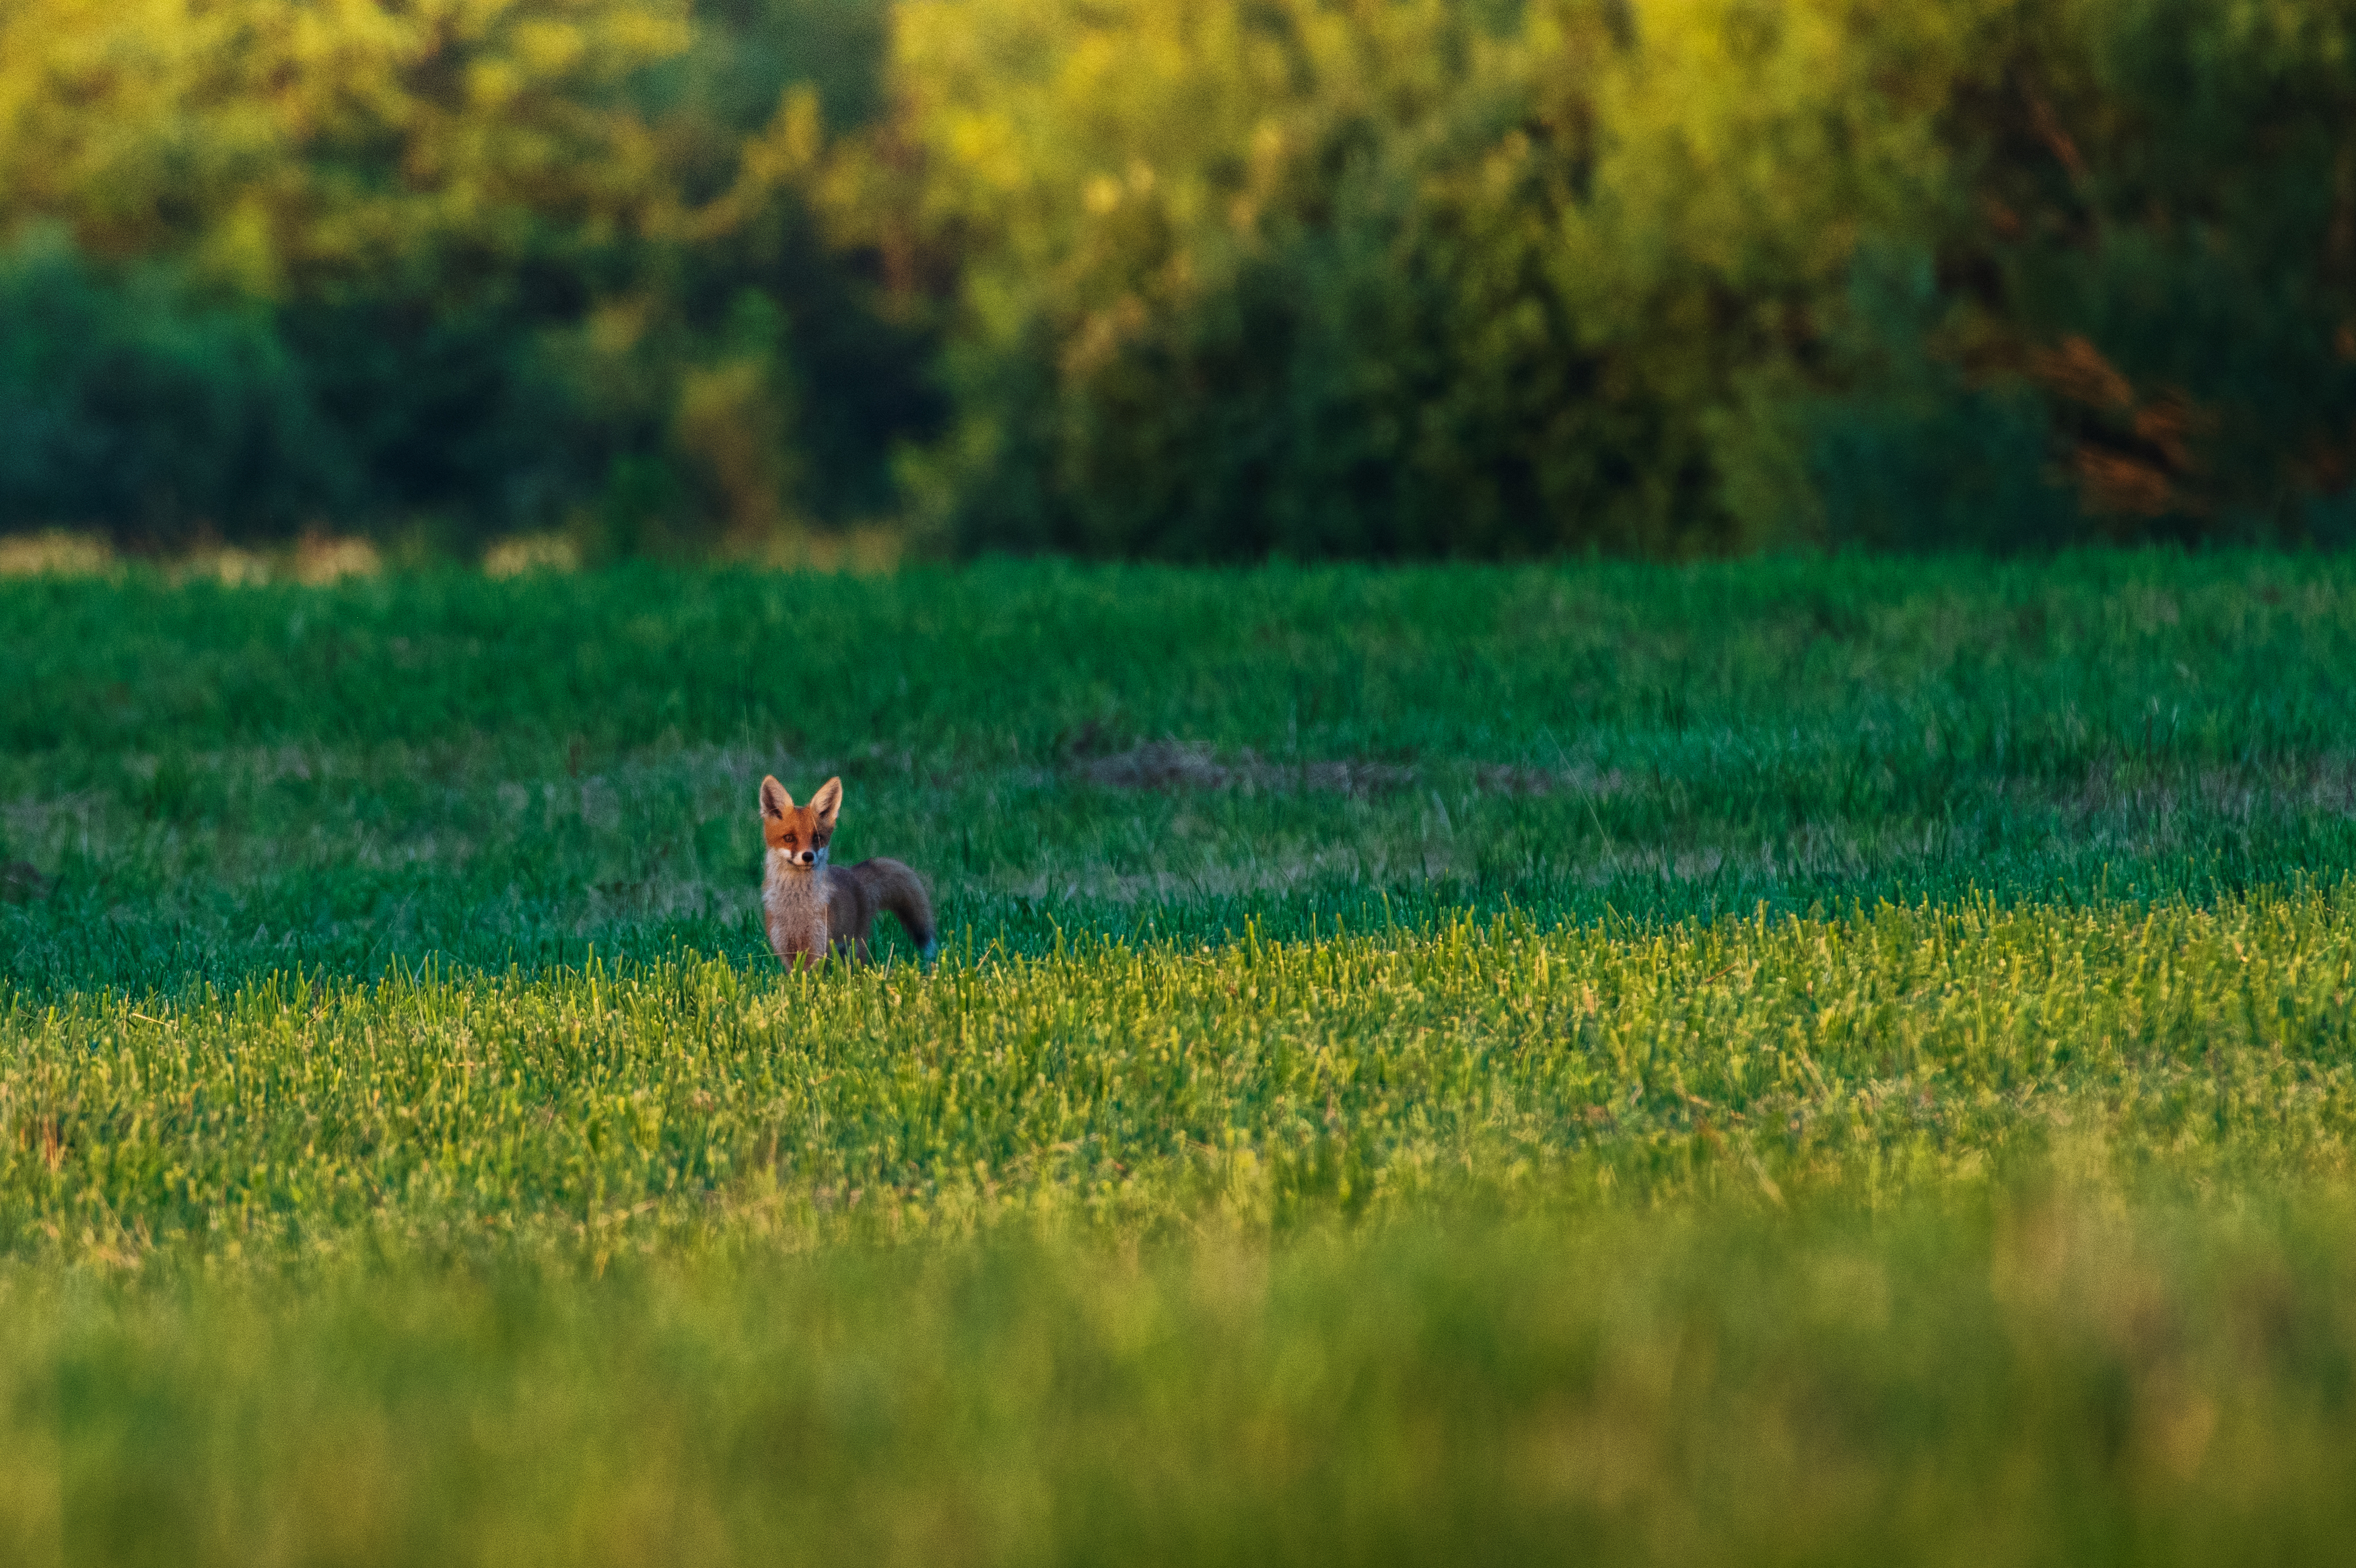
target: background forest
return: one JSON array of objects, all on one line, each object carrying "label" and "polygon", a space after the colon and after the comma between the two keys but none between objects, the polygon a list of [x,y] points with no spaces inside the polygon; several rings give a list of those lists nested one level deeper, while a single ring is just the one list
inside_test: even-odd
[{"label": "background forest", "polygon": [[1624,552],[1681,557],[1792,545],[2009,549],[2100,540],[2338,541],[2356,530],[2356,3],[2343,0],[6,0],[0,36],[0,529],[93,528],[133,549],[352,532],[466,554],[501,536],[563,531],[587,555],[761,553],[781,538],[885,525],[921,549],[1220,559]]}]

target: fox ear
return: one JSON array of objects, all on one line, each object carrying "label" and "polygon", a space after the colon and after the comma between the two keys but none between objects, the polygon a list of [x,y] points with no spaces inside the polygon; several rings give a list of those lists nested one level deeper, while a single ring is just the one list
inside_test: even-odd
[{"label": "fox ear", "polygon": [[790,795],[774,776],[765,776],[760,787],[759,795],[763,816],[766,818],[781,818],[794,808]]},{"label": "fox ear", "polygon": [[812,796],[810,805],[819,816],[822,820],[831,824],[839,811],[842,792],[841,783],[839,776],[827,781]]}]

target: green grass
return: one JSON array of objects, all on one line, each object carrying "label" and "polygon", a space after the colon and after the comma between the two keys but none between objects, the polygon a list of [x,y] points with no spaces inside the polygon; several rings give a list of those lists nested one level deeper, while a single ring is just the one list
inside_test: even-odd
[{"label": "green grass", "polygon": [[538,977],[425,975],[368,986],[270,979],[227,997],[14,1003],[0,1101],[21,1132],[0,1168],[0,1246],[23,1258],[186,1263],[230,1251],[298,1264],[316,1253],[556,1258],[973,1235],[1003,1226],[1116,1242],[1182,1236],[1211,1220],[1265,1234],[1330,1221],[1711,1203],[1885,1207],[2043,1181],[2057,1166],[2104,1189],[2202,1194],[2345,1177],[2356,1135],[2356,891],[2190,910],[1885,911],[1851,922],[1740,921],[1652,934],[1461,923],[1429,935],[1244,944],[1205,952],[1093,944],[1061,956],[787,977],[717,962]]},{"label": "green grass", "polygon": [[2040,567],[1920,561],[1555,571],[1275,571],[1242,575],[1013,567],[888,580],[633,573],[505,583],[456,575],[307,590],[40,581],[0,592],[0,741],[6,850],[64,880],[59,898],[0,929],[4,973],[37,987],[222,983],[294,964],[373,978],[396,956],[502,968],[669,950],[755,957],[754,788],[766,770],[804,791],[838,771],[848,784],[842,849],[909,858],[936,880],[950,924],[1033,951],[1063,929],[1222,938],[1255,917],[1271,937],[1330,924],[1513,903],[1544,922],[1617,912],[1669,920],[1893,898],[2211,896],[2355,864],[2356,570],[2339,560],[2085,556]]},{"label": "green grass", "polygon": [[[0,1558],[37,1562],[1654,1562],[2313,1561],[2356,1525],[2356,566],[2335,560],[2094,555],[2008,568],[1963,561],[1209,574],[1016,566],[882,580],[637,572],[499,583],[458,575],[236,592],[127,580],[0,583],[0,859],[29,860],[50,894],[0,910]],[[798,791],[842,773],[842,855],[898,854],[934,880],[948,932],[942,965],[785,976],[760,941],[754,785],[772,770]]]},{"label": "green grass", "polygon": [[1137,1253],[1041,1247],[857,1249],[614,1269],[603,1276],[346,1272],[300,1290],[241,1277],[134,1294],[12,1281],[0,1372],[14,1397],[0,1445],[0,1514],[19,1529],[15,1562],[48,1561],[540,1563],[1770,1562],[2031,1563],[2336,1562],[2356,1517],[2349,1475],[2356,1214],[2307,1209],[2183,1224],[2047,1208],[1991,1219],[1914,1212],[1874,1229],[1680,1211],[1479,1230],[1313,1236],[1277,1249],[1225,1237]]}]

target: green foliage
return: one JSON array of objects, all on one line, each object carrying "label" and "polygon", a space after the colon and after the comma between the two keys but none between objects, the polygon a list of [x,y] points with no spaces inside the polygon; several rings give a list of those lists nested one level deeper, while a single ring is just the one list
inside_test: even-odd
[{"label": "green foliage", "polygon": [[37,227],[0,254],[0,515],[38,523],[110,518],[125,531],[154,541],[180,542],[195,529],[235,519],[245,531],[283,531],[350,502],[356,476],[335,432],[321,421],[301,371],[266,311],[208,307],[167,272],[145,271],[110,287],[56,229]]},{"label": "green foliage", "polygon": [[896,48],[905,137],[931,155],[920,214],[968,256],[960,344],[951,361],[967,421],[935,487],[965,542],[1186,556],[1515,554],[1582,547],[1675,553],[1802,539],[1795,462],[1772,412],[1806,382],[1806,312],[1839,282],[1857,230],[1916,225],[1944,168],[1932,126],[1970,28],[1959,9],[1837,4],[1789,7],[1336,5],[1082,6],[903,5]]},{"label": "green foliage", "polygon": [[[39,0],[0,23],[0,235],[41,224],[27,245],[80,280],[84,311],[124,323],[75,353],[76,399],[23,418],[41,450],[39,488],[0,494],[0,526],[65,524],[166,541],[201,522],[239,538],[284,531],[293,519],[384,529],[424,525],[455,545],[487,532],[578,525],[593,545],[616,542],[591,519],[625,514],[625,544],[755,549],[790,525],[870,516],[886,507],[890,443],[931,419],[917,336],[885,320],[856,270],[827,251],[801,192],[819,144],[820,90],[843,124],[873,105],[879,14],[844,0],[787,0],[695,9],[666,0],[318,10],[261,0],[193,8],[177,0],[109,8]],[[609,475],[648,468],[669,475],[654,515],[644,485],[605,493]],[[198,437],[187,404],[220,410]],[[157,275],[179,280],[168,305],[155,303]],[[57,257],[60,227],[86,261]]]},{"label": "green foliage", "polygon": [[45,477],[0,495],[0,526],[91,525],[133,537],[283,532],[295,515],[463,543],[488,532],[570,528],[586,553],[774,553],[809,527],[899,520],[932,547],[1211,560],[1611,552],[1676,557],[1787,547],[2040,549],[2094,540],[2338,541],[2356,526],[2356,182],[2348,0],[2221,8],[2197,0],[1552,0],[1473,5],[1422,0],[496,0],[413,7],[28,0],[0,19],[0,237],[63,225],[86,293],[123,326],[74,360],[75,399],[25,421]]},{"label": "green foliage", "polygon": [[2062,430],[2069,475],[2097,529],[2113,537],[2301,537],[2310,499],[2347,495],[2356,453],[2356,82],[2349,69],[2356,11],[2341,0],[2227,8],[2173,0],[2077,0],[2021,9],[1957,104],[1952,131],[1977,210],[1957,213],[1942,238],[1965,353],[2040,385]]},{"label": "green foliage", "polygon": [[[901,99],[884,152],[923,158],[904,221],[959,259],[958,338],[948,362],[961,422],[916,489],[949,538],[971,545],[1201,557],[1526,553],[1588,547],[1669,555],[1789,543],[2040,546],[2110,538],[2302,537],[2311,499],[2347,492],[2356,404],[2356,155],[2347,144],[2346,6],[2330,0],[2248,13],[2187,5],[1796,0],[1792,4],[1215,4],[1173,10],[1143,2],[1116,5],[902,5],[893,58]],[[1892,254],[1928,268],[1902,310],[1879,298]]]},{"label": "green foliage", "polygon": [[1931,543],[2001,551],[2029,549],[2072,539],[2084,526],[2073,499],[2048,473],[2056,438],[2049,405],[2016,378],[1976,382],[1935,346],[1946,309],[1928,252],[1877,247],[1860,252],[1826,347],[1850,389],[1803,398],[1789,411],[1826,542],[1839,546],[1904,549]]}]

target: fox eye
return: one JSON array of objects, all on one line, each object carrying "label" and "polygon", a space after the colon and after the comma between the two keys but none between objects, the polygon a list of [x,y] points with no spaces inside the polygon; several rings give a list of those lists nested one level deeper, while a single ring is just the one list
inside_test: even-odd
[{"label": "fox eye", "polygon": [[787,846],[791,846],[797,843],[797,836],[789,832],[783,836],[783,841]]}]

